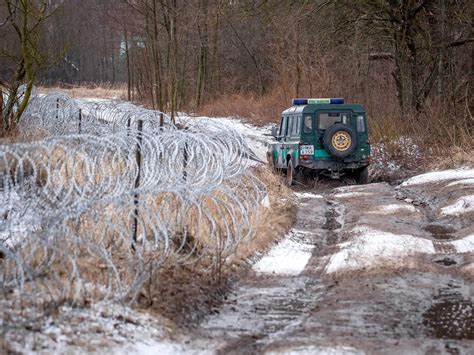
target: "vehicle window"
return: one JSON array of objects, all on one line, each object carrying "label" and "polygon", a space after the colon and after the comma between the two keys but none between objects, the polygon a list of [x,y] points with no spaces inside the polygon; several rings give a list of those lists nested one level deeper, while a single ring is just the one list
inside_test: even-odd
[{"label": "vehicle window", "polygon": [[342,119],[342,123],[347,124],[348,124],[348,114],[346,113],[342,113],[341,116]]},{"label": "vehicle window", "polygon": [[304,119],[304,133],[311,133],[313,129],[313,125],[312,118],[311,116],[305,116]]},{"label": "vehicle window", "polygon": [[346,113],[335,113],[332,112],[328,113],[321,113],[318,115],[319,121],[319,126],[318,124],[319,129],[326,129],[336,123],[342,123],[340,122],[347,124],[348,122],[348,114]]},{"label": "vehicle window", "polygon": [[284,136],[286,131],[287,121],[287,117],[282,117],[280,127],[280,131],[279,135],[281,136]]},{"label": "vehicle window", "polygon": [[293,130],[293,124],[294,118],[295,117],[292,116],[288,117],[288,124],[287,131],[286,135],[289,136],[291,136],[292,128]]},{"label": "vehicle window", "polygon": [[357,127],[357,132],[365,132],[365,127],[364,116],[359,115],[358,117],[357,115],[357,121],[356,119]]},{"label": "vehicle window", "polygon": [[295,135],[299,136],[301,131],[301,122],[302,116],[298,116],[297,118],[297,122]]},{"label": "vehicle window", "polygon": [[293,117],[293,124],[291,134],[292,136],[296,136],[298,133],[299,117]]}]

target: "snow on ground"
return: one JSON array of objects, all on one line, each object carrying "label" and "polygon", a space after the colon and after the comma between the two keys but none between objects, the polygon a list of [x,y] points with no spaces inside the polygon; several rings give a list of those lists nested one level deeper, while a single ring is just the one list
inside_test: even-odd
[{"label": "snow on ground", "polygon": [[407,212],[414,213],[418,212],[416,208],[412,205],[396,204],[391,204],[387,205],[377,206],[377,210],[370,211],[367,213],[372,214],[390,214],[402,212]]},{"label": "snow on ground", "polygon": [[447,185],[447,186],[464,185],[474,185],[474,178],[470,179],[464,179],[452,182]]},{"label": "snow on ground", "polygon": [[254,271],[261,273],[271,273],[283,275],[298,275],[303,271],[312,255],[313,245],[305,244],[294,237],[301,233],[295,230],[296,231],[291,232],[280,242],[276,245],[253,266]]},{"label": "snow on ground", "polygon": [[138,342],[144,339],[159,339],[165,337],[169,330],[162,325],[159,320],[152,316],[126,306],[107,301],[94,304],[89,308],[61,306],[53,314],[43,321],[40,327],[36,332],[5,334],[6,338],[15,349],[21,353],[37,353],[37,349],[48,350],[40,353],[72,354],[89,353],[119,353],[122,348],[132,342]]},{"label": "snow on ground", "polygon": [[344,186],[338,187],[333,189],[333,193],[337,193],[354,192],[363,192],[367,190],[367,185],[347,185],[349,186]]},{"label": "snow on ground", "polygon": [[456,202],[441,209],[441,214],[446,215],[458,215],[469,212],[474,211],[474,195],[469,195],[467,196],[463,196],[456,200]]},{"label": "snow on ground", "polygon": [[364,226],[359,226],[352,229],[351,233],[358,235],[350,241],[339,244],[340,251],[332,255],[326,268],[326,273],[331,273],[349,270],[356,270],[364,268],[371,268],[385,265],[388,263],[395,265],[401,262],[404,257],[418,253],[435,253],[435,249],[431,240],[415,237],[411,235],[395,234],[377,230]]},{"label": "snow on ground", "polygon": [[308,198],[321,199],[325,198],[323,196],[319,194],[315,194],[306,192],[295,192],[294,195],[299,198]]},{"label": "snow on ground", "polygon": [[182,113],[181,112],[178,116],[179,121],[185,124],[192,124],[193,120],[198,120],[202,119],[214,121],[225,125],[233,129],[242,135],[245,139],[249,147],[259,160],[266,163],[267,159],[266,156],[267,148],[267,144],[273,140],[273,139],[270,135],[271,126],[259,127],[246,123],[240,119],[229,117],[192,117]]},{"label": "snow on ground", "polygon": [[32,232],[40,228],[41,228],[41,221],[33,209],[26,204],[13,189],[7,196],[7,200],[2,202],[0,205],[0,245],[3,245],[11,249],[15,247],[18,243]]},{"label": "snow on ground", "polygon": [[453,170],[448,170],[431,172],[412,177],[401,184],[401,186],[408,186],[436,182],[453,180],[466,179],[474,179],[474,169],[451,169]]},{"label": "snow on ground", "polygon": [[315,354],[324,355],[362,355],[366,353],[355,348],[348,346],[322,347],[324,346],[300,346],[302,347],[289,348],[285,348],[278,351],[272,351],[264,353],[267,355],[296,355],[294,354],[303,355],[311,355]]},{"label": "snow on ground", "polygon": [[202,355],[214,353],[210,351],[204,352],[192,352],[184,347],[177,343],[163,341],[161,342],[153,340],[148,341],[136,343],[125,347],[113,353],[116,355],[157,355],[157,354],[161,355],[190,354],[198,354]]},{"label": "snow on ground", "polygon": [[360,192],[354,191],[356,192],[348,192],[338,193],[334,195],[334,197],[339,198],[344,198],[361,197],[368,197],[373,195],[373,193],[367,192]]},{"label": "snow on ground", "polygon": [[461,239],[450,242],[451,245],[460,253],[470,253],[474,252],[474,234],[472,234]]},{"label": "snow on ground", "polygon": [[370,171],[373,177],[388,176],[396,175],[404,170],[416,170],[423,159],[422,151],[416,141],[409,137],[401,137],[396,140],[389,142],[380,142],[371,145],[371,153],[373,160]]}]

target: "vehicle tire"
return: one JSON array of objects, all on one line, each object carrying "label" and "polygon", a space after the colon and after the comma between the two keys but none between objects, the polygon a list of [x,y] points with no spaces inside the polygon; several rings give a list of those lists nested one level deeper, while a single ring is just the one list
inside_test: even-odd
[{"label": "vehicle tire", "polygon": [[365,168],[360,169],[358,173],[357,179],[357,183],[361,185],[370,183],[369,182],[369,171],[368,167],[363,167]]},{"label": "vehicle tire", "polygon": [[355,151],[357,145],[356,134],[355,130],[351,127],[345,124],[341,123],[337,123],[326,129],[323,138],[323,143],[325,148],[329,153],[335,157],[340,158],[346,157]]}]

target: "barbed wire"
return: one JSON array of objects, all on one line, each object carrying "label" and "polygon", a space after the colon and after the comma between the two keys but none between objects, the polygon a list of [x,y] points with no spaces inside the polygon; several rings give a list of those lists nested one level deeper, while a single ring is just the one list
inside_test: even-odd
[{"label": "barbed wire", "polygon": [[249,150],[242,136],[227,126],[210,120],[201,120],[179,131],[165,113],[139,108],[129,103],[117,102],[88,103],[70,98],[62,94],[35,95],[26,111],[21,127],[25,133],[41,128],[49,134],[48,138],[28,143],[0,145],[0,197],[4,202],[0,210],[0,291],[19,289],[25,296],[51,293],[51,285],[55,283],[54,292],[77,300],[94,285],[102,297],[133,300],[143,284],[166,259],[178,264],[205,260],[209,268],[215,268],[230,256],[240,243],[253,237],[266,191],[264,184],[256,178],[248,168]]}]

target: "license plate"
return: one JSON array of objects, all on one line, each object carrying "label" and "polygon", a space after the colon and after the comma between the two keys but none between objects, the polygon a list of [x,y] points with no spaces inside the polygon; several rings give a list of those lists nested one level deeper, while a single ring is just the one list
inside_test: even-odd
[{"label": "license plate", "polygon": [[300,148],[300,155],[314,155],[314,146],[312,145],[301,145]]}]

